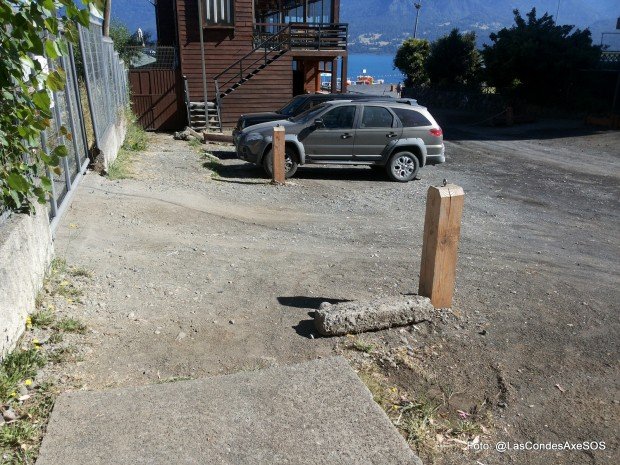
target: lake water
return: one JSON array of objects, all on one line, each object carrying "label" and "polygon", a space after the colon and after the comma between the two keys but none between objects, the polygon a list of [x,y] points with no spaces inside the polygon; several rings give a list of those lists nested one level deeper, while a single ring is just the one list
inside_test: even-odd
[{"label": "lake water", "polygon": [[357,76],[362,74],[363,70],[366,69],[366,73],[372,76],[376,79],[384,79],[386,83],[395,83],[402,82],[404,79],[401,73],[393,68],[393,63],[394,55],[353,54],[349,54],[348,61],[348,77],[354,81]]}]

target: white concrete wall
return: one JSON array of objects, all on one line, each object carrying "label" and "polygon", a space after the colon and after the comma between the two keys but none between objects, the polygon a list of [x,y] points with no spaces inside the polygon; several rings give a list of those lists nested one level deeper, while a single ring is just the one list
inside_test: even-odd
[{"label": "white concrete wall", "polygon": [[4,356],[9,351],[13,349],[24,330],[27,315],[35,309],[35,300],[37,293],[41,290],[45,274],[51,262],[53,255],[52,239],[46,207],[38,206],[36,214],[31,216],[22,214],[15,214],[0,225],[0,356]]},{"label": "white concrete wall", "polygon": [[98,142],[102,167],[106,173],[109,169],[110,165],[116,160],[119,151],[124,142],[127,129],[127,122],[124,116],[120,116],[116,124],[112,126],[106,131]]}]

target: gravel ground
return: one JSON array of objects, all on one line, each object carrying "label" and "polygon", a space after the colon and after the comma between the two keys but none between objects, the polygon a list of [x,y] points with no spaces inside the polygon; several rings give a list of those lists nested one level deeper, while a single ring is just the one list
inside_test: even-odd
[{"label": "gravel ground", "polygon": [[314,333],[311,314],[324,301],[363,299],[417,292],[426,189],[446,179],[465,188],[466,196],[454,307],[438,312],[436,322],[364,335],[364,340],[388,352],[403,347],[415,363],[384,363],[380,368],[390,382],[418,395],[447,397],[454,411],[472,412],[483,409],[492,416],[493,428],[480,439],[494,449],[495,441],[525,442],[606,441],[606,451],[471,452],[453,445],[423,458],[432,463],[533,464],[618,464],[619,388],[620,372],[618,343],[619,159],[620,133],[590,131],[572,121],[552,121],[511,128],[490,128],[471,124],[476,116],[438,113],[447,136],[447,164],[422,169],[421,180],[405,184],[392,183],[365,167],[303,167],[287,186],[270,186],[259,169],[236,160],[230,147],[213,144],[205,148],[221,160],[216,166],[192,147],[165,134],[150,134],[150,148],[134,160],[134,178],[113,182],[93,174],[87,175],[56,236],[56,252],[71,264],[91,269],[94,277],[81,308],[72,310],[93,330],[83,337],[87,355],[68,375],[88,389],[146,384],[176,377],[198,377],[297,362],[342,352],[345,338],[323,338]]}]

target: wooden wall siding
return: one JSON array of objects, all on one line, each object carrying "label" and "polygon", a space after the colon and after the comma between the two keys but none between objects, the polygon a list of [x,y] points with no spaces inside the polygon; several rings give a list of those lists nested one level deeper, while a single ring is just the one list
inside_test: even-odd
[{"label": "wooden wall siding", "polygon": [[[274,110],[284,105],[292,96],[292,56],[285,54],[222,100],[222,124],[226,127],[233,126],[241,113]],[[218,28],[208,27],[204,29],[208,100],[215,100],[215,91],[213,78],[227,67],[252,50],[253,19],[253,0],[235,0],[235,28]],[[203,100],[203,92],[200,49],[198,7],[197,0],[176,0],[177,6],[180,58],[183,74],[187,77],[191,100]]]},{"label": "wooden wall siding", "polygon": [[129,80],[131,92],[132,107],[140,125],[146,130],[176,130],[186,125],[186,112],[183,100],[182,78],[179,70],[153,69],[149,70],[129,70]]}]

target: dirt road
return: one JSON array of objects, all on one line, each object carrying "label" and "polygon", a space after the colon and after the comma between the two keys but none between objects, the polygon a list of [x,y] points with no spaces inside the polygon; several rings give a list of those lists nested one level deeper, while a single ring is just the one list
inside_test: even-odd
[{"label": "dirt road", "polygon": [[341,352],[345,338],[324,339],[314,335],[310,313],[324,300],[359,299],[417,291],[426,189],[445,179],[464,187],[466,199],[453,313],[429,330],[383,331],[364,336],[364,340],[381,348],[409,346],[418,363],[417,370],[390,363],[383,368],[391,383],[421,394],[448,396],[454,408],[468,412],[483,408],[492,416],[492,430],[481,442],[559,442],[606,441],[606,451],[485,452],[477,455],[454,447],[422,457],[434,463],[617,464],[620,416],[619,299],[620,132],[586,132],[576,123],[552,123],[500,129],[449,123],[453,115],[439,115],[447,135],[447,164],[422,169],[422,179],[405,185],[389,182],[366,168],[303,168],[287,187],[269,186],[261,171],[235,159],[229,147],[208,147],[222,162],[213,166],[186,143],[164,135],[152,135],[150,148],[134,162],[135,178],[114,182],[89,173],[57,235],[56,252],[71,264],[92,269],[95,278],[82,307],[74,309],[93,331],[83,338],[92,351],[69,375],[89,389],[151,383],[174,377],[196,377],[288,364]]}]

